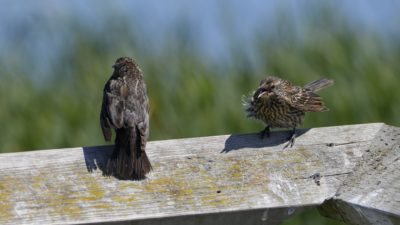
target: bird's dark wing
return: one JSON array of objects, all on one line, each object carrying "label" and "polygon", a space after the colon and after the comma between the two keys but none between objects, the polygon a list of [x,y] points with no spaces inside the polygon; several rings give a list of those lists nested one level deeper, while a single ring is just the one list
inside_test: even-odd
[{"label": "bird's dark wing", "polygon": [[100,119],[104,137],[108,141],[111,137],[111,132],[110,128],[118,129],[124,127],[124,118],[125,98],[127,87],[123,80],[114,79],[110,79],[106,84],[104,89],[103,96],[103,100],[101,114]]},{"label": "bird's dark wing", "polygon": [[287,86],[282,90],[277,89],[275,92],[279,98],[291,106],[295,108],[307,112],[305,111],[314,112],[319,112],[328,110],[325,106],[325,105],[321,97],[313,92],[311,90],[302,88],[297,86]]},{"label": "bird's dark wing", "polygon": [[108,101],[108,100],[105,93],[104,92],[103,98],[101,110],[100,117],[100,123],[102,130],[104,138],[107,141],[111,141],[112,134],[111,129],[110,122],[107,115],[108,115],[107,109]]},{"label": "bird's dark wing", "polygon": [[140,140],[140,149],[144,151],[146,143],[147,138],[149,133],[149,105],[145,83],[142,79],[135,79],[131,80],[128,80],[129,86],[129,94],[126,100],[124,115],[125,119],[125,124],[131,127],[136,127],[137,135]]}]

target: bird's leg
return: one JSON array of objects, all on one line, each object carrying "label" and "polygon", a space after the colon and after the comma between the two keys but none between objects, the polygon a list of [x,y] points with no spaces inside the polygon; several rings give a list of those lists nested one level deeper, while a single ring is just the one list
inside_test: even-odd
[{"label": "bird's leg", "polygon": [[262,138],[263,140],[266,135],[268,139],[270,136],[270,126],[268,125],[264,128],[266,129],[263,129],[260,133],[261,140]]},{"label": "bird's leg", "polygon": [[296,127],[294,127],[292,131],[289,139],[287,144],[285,145],[283,149],[284,149],[290,146],[291,147],[293,147],[295,141],[296,135]]}]

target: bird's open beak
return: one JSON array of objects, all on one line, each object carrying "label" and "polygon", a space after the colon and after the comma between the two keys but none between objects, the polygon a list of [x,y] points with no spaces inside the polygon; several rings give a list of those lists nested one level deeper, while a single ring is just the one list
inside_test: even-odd
[{"label": "bird's open beak", "polygon": [[262,92],[258,94],[257,98],[259,98],[265,95],[266,94],[268,93],[266,91],[262,91]]},{"label": "bird's open beak", "polygon": [[265,89],[261,87],[257,89],[253,96],[254,99],[258,99],[266,94],[267,94],[267,93],[266,89]]},{"label": "bird's open beak", "polygon": [[117,65],[118,64],[115,64],[111,67],[115,69],[116,69]]},{"label": "bird's open beak", "polygon": [[262,91],[258,94],[257,98],[260,98],[264,96],[264,95],[268,95],[268,91]]}]

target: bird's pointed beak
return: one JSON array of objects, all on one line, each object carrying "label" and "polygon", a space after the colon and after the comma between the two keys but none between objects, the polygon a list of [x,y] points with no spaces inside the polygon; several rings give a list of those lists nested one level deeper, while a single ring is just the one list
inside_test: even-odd
[{"label": "bird's pointed beak", "polygon": [[267,92],[265,91],[263,91],[259,93],[257,97],[257,98],[261,98],[263,96],[267,94]]},{"label": "bird's pointed beak", "polygon": [[115,64],[111,67],[115,69],[116,69],[117,65],[118,64]]},{"label": "bird's pointed beak", "polygon": [[254,99],[258,99],[267,94],[268,93],[266,89],[262,87],[261,87],[257,89],[253,96]]}]

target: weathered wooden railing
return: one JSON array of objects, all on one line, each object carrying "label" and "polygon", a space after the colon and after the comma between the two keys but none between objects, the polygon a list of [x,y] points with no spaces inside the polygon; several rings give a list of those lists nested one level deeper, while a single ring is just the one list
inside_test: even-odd
[{"label": "weathered wooden railing", "polygon": [[145,181],[124,181],[102,176],[102,170],[111,150],[111,146],[74,148],[15,153],[0,154],[0,224],[75,224],[79,223],[136,224],[277,224],[307,207],[318,207],[322,214],[352,224],[400,224],[400,129],[380,123],[331,127],[301,130],[293,149],[281,150],[289,133],[283,132],[274,132],[270,139],[261,140],[257,134],[229,135],[149,142],[148,153],[155,168]]}]

